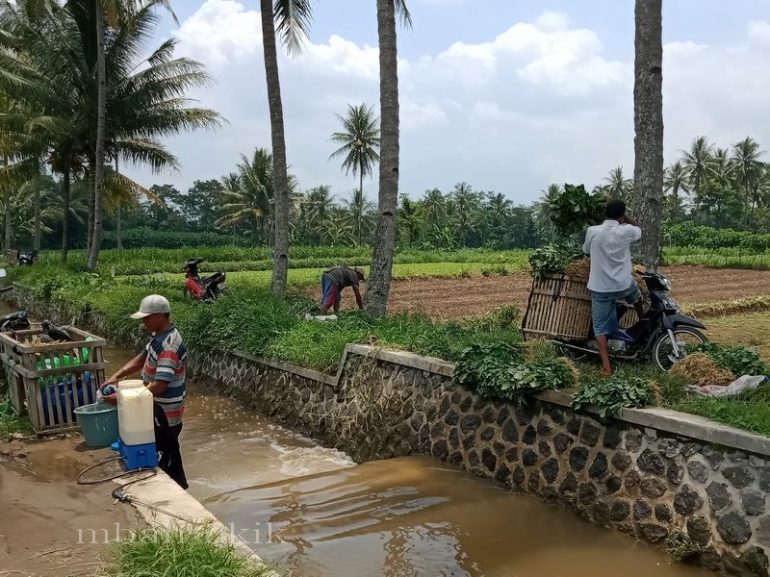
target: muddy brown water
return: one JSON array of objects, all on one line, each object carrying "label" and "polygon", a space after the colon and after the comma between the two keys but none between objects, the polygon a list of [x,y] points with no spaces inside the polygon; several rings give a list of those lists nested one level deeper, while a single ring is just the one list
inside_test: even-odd
[{"label": "muddy brown water", "polygon": [[[194,383],[189,387],[184,429],[180,438],[191,494],[200,500],[233,532],[284,575],[330,577],[421,576],[584,577],[622,573],[626,577],[704,577],[712,573],[672,563],[664,553],[620,534],[594,526],[556,507],[546,505],[531,496],[516,494],[428,457],[415,456],[356,465],[345,453],[319,446],[311,440],[279,426],[219,394]],[[120,366],[132,355],[111,347],[104,354],[112,366]]]}]

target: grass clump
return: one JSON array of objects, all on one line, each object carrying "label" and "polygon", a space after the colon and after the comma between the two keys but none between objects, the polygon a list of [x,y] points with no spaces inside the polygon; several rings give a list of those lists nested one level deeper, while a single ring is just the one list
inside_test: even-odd
[{"label": "grass clump", "polygon": [[167,575],[177,577],[266,577],[271,574],[271,570],[265,566],[259,567],[236,552],[234,545],[222,542],[215,531],[208,525],[195,527],[177,528],[151,528],[138,530],[131,538],[120,542],[115,548],[115,567],[107,574],[113,577],[150,577]]},{"label": "grass clump", "polygon": [[4,439],[16,433],[24,434],[28,434],[33,432],[30,421],[27,417],[16,415],[13,410],[10,404],[10,400],[6,397],[5,399],[0,398],[0,439]]},{"label": "grass clump", "polygon": [[696,543],[685,533],[681,531],[677,531],[670,534],[665,543],[664,547],[666,552],[677,562],[685,562],[701,552],[702,548]]},{"label": "grass clump", "polygon": [[770,384],[765,384],[734,396],[723,398],[701,397],[690,396],[668,404],[669,408],[696,415],[752,432],[770,436]]}]

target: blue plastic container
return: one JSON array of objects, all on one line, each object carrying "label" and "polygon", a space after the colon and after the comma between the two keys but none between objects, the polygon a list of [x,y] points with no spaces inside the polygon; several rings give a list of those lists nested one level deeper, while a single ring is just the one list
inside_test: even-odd
[{"label": "blue plastic container", "polygon": [[[83,374],[86,382],[85,392],[81,379],[76,379],[74,390],[71,377],[67,381],[59,380],[56,384],[52,383],[47,385],[48,390],[47,394],[44,387],[41,390],[41,396],[44,422],[45,426],[58,425],[64,420],[64,412],[68,402],[72,411],[70,418],[75,419],[75,407],[74,396],[77,396],[78,404],[82,406],[87,403],[92,403],[95,401],[94,394],[91,390],[90,384],[91,380],[89,371]],[[49,408],[48,403],[49,395],[53,401],[53,407]]]},{"label": "blue plastic container", "polygon": [[84,436],[86,445],[90,447],[97,448],[111,446],[119,438],[118,419],[117,408],[106,403],[96,403],[76,408],[75,412],[78,424],[80,425]]}]

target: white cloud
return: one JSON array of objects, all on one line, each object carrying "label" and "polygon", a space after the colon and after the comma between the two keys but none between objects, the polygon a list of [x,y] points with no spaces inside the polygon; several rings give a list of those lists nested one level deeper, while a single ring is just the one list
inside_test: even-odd
[{"label": "white cloud", "polygon": [[750,40],[756,41],[762,43],[770,43],[770,22],[751,22],[748,27],[748,36]]},{"label": "white cloud", "polygon": [[[608,54],[597,32],[572,25],[567,15],[547,11],[531,22],[512,22],[507,30],[483,42],[471,43],[449,38],[443,51],[399,62],[401,109],[401,190],[414,195],[434,186],[447,190],[464,179],[476,188],[503,192],[518,202],[531,202],[549,182],[584,182],[590,186],[602,180],[613,166],[623,165],[629,177],[633,172],[633,62],[620,60]],[[169,145],[183,162],[184,174],[175,180],[185,189],[195,179],[216,178],[232,169],[242,153],[250,153],[255,146],[271,146],[258,13],[233,0],[208,0],[177,31],[181,51],[203,62],[219,81],[217,86],[193,96],[227,116],[231,124],[215,134],[173,138]],[[742,42],[727,46],[696,44],[685,40],[664,46],[664,118],[666,125],[666,159],[671,160],[694,136],[704,133],[724,147],[750,134],[766,146],[770,145],[770,123],[765,122],[770,77],[756,72],[770,68],[770,22],[750,22]],[[307,45],[301,58],[280,58],[281,76],[289,163],[303,188],[329,183],[337,194],[344,197],[356,184],[327,159],[333,148],[328,136],[340,127],[334,113],[344,114],[348,103],[378,105],[378,48],[356,44],[340,33],[322,42]],[[376,197],[376,178],[365,184],[371,197]]]},{"label": "white cloud", "polygon": [[224,65],[245,60],[261,51],[262,42],[261,25],[258,12],[245,9],[242,4],[233,0],[206,0],[196,13],[185,21],[175,35],[179,42],[180,53],[192,56],[204,62],[212,68],[217,68]]}]

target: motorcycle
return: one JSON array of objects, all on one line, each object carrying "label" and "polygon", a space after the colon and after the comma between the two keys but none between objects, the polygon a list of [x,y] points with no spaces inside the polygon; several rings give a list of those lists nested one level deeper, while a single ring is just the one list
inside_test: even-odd
[{"label": "motorcycle", "polygon": [[[640,361],[650,356],[657,367],[666,371],[685,357],[689,346],[708,343],[708,339],[699,331],[707,329],[704,325],[694,318],[682,314],[680,307],[668,294],[672,286],[671,281],[661,274],[646,272],[641,275],[649,291],[650,306],[644,317],[628,328],[608,336],[609,357],[626,361]],[[600,354],[592,330],[587,339],[583,341],[557,339],[553,341],[560,353],[578,359]],[[619,320],[630,308],[624,304],[618,303],[617,311]]]},{"label": "motorcycle", "polygon": [[19,266],[29,266],[33,265],[38,255],[38,251],[34,249],[30,250],[22,250],[18,251],[17,256],[17,262]]},{"label": "motorcycle", "polygon": [[226,274],[223,272],[217,272],[209,276],[200,277],[198,270],[198,265],[206,259],[197,258],[189,259],[184,265],[183,270],[186,274],[186,278],[184,290],[185,297],[195,300],[214,300],[226,291]]}]

